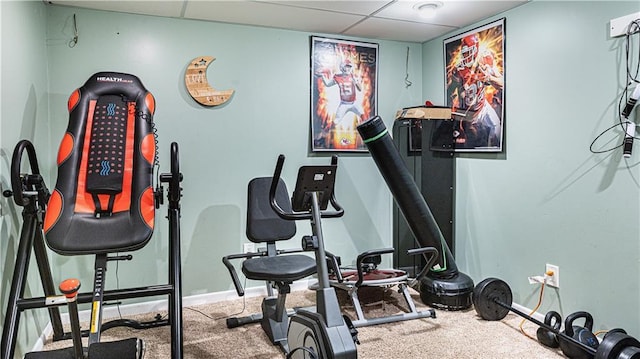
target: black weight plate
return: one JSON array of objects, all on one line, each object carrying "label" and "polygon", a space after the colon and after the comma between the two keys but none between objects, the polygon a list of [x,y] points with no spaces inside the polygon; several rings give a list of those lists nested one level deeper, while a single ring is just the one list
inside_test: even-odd
[{"label": "black weight plate", "polygon": [[[497,278],[487,278],[476,285],[473,291],[472,298],[476,312],[485,320],[494,321],[505,318],[509,311],[512,304],[512,293],[507,283]],[[496,300],[501,302],[508,307],[506,307],[497,303]]]},{"label": "black weight plate", "polygon": [[604,337],[605,339],[607,335],[620,332],[618,333],[628,334],[625,329],[619,328],[615,328],[608,330]]},{"label": "black weight plate", "polygon": [[639,359],[640,357],[640,348],[636,347],[628,347],[624,349],[623,349],[619,356],[618,355],[618,359]]},{"label": "black weight plate", "polygon": [[595,355],[595,359],[617,359],[619,355],[625,348],[630,347],[640,347],[640,342],[633,337],[628,335],[621,332],[611,332],[613,333],[608,333],[598,347]]}]

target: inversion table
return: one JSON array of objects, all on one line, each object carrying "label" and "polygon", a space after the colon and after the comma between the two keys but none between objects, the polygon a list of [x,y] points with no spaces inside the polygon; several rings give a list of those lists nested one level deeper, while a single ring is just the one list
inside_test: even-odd
[{"label": "inversion table", "polygon": [[[4,196],[12,196],[17,206],[23,206],[23,222],[3,329],[1,347],[3,359],[13,359],[21,312],[27,309],[48,308],[54,340],[74,338],[74,349],[28,353],[24,358],[74,358],[111,358],[130,359],[143,357],[144,345],[139,338],[101,344],[100,335],[103,330],[122,325],[140,329],[171,325],[171,359],[182,359],[182,316],[180,238],[179,219],[182,175],[179,171],[178,144],[171,143],[171,173],[160,175],[154,190],[154,169],[157,164],[157,144],[153,119],[156,100],[135,75],[102,71],[91,76],[84,85],[72,93],[68,101],[69,123],[59,148],[57,159],[58,171],[55,189],[50,194],[40,173],[34,146],[27,140],[20,141],[14,150],[11,167],[12,191],[5,191]],[[132,254],[122,254],[140,249],[151,240],[155,224],[155,211],[163,201],[163,189],[161,183],[168,183],[169,255],[168,284],[125,289],[105,290],[107,263],[111,261],[132,260]],[[102,323],[104,301],[168,295],[169,317],[142,323],[129,320],[118,320]],[[66,280],[60,288],[65,296],[56,295],[45,245],[58,254],[66,256],[91,255],[95,257],[93,289],[89,292],[78,293],[80,282]],[[43,297],[25,298],[28,268],[32,249],[35,254],[44,293]],[[75,303],[91,303],[91,318],[88,331],[80,331]],[[70,301],[71,333],[64,333],[58,307]],[[28,153],[31,173],[21,174],[23,151]],[[88,336],[88,346],[84,349],[79,339],[81,335]]]}]

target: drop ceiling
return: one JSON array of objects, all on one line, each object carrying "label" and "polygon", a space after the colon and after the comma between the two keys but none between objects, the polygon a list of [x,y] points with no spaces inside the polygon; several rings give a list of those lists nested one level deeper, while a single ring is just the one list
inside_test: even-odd
[{"label": "drop ceiling", "polygon": [[[526,3],[528,1],[425,1],[393,0],[379,1],[357,0],[309,1],[305,0],[291,1],[217,1],[190,0],[172,1],[135,0],[119,1],[95,1],[54,0],[46,2],[51,4],[120,12],[186,19],[192,19],[275,28],[317,33],[341,35],[374,39],[402,41],[422,43]],[[430,19],[422,18],[415,8],[426,3],[439,3],[436,16]]]}]

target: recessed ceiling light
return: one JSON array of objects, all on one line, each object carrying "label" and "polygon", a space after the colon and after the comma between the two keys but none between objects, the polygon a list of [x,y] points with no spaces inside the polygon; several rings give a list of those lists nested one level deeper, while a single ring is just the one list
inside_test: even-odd
[{"label": "recessed ceiling light", "polygon": [[413,6],[413,9],[417,11],[421,17],[426,18],[432,18],[436,15],[437,9],[443,6],[443,3],[439,1],[432,1],[428,2],[424,2],[418,3]]}]

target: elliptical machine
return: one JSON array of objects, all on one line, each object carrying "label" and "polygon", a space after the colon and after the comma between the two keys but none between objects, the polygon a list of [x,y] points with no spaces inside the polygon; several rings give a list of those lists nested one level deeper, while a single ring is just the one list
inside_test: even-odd
[{"label": "elliptical machine", "polygon": [[[321,218],[339,218],[345,213],[336,200],[334,192],[335,178],[337,167],[337,156],[332,156],[331,165],[303,166],[299,168],[295,189],[291,199],[292,212],[284,212],[276,200],[276,191],[286,156],[280,155],[277,162],[270,189],[269,197],[271,206],[280,217],[287,220],[311,220],[312,236],[303,236],[302,243],[303,250],[314,251],[317,266],[318,286],[316,293],[316,312],[300,309],[291,317],[287,335],[288,346],[290,350],[286,358],[357,358],[357,332],[348,317],[342,315],[334,288],[330,286],[321,223]],[[330,202],[334,210],[327,210]]]}]

